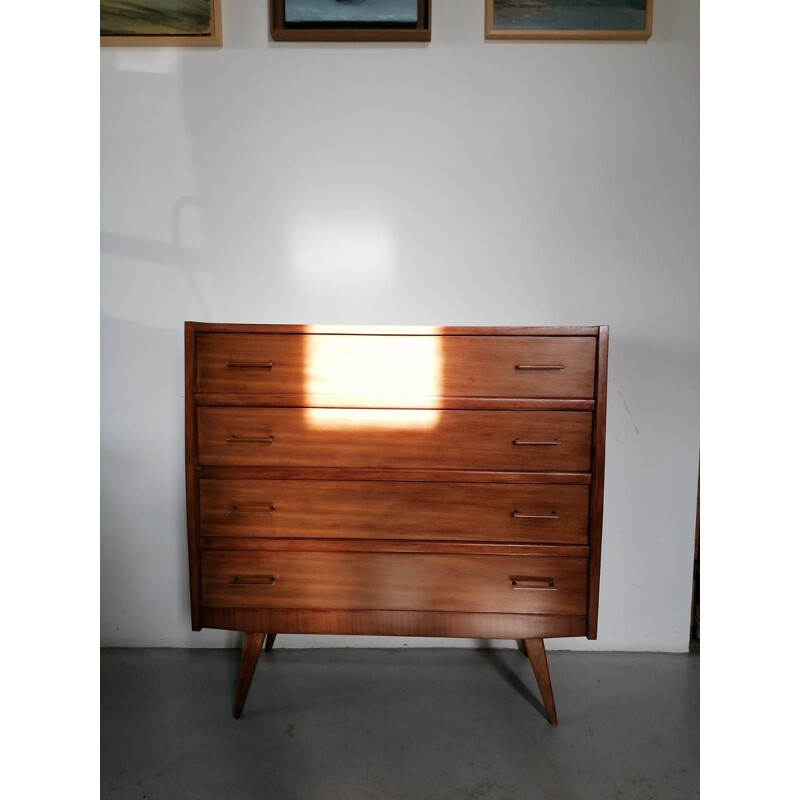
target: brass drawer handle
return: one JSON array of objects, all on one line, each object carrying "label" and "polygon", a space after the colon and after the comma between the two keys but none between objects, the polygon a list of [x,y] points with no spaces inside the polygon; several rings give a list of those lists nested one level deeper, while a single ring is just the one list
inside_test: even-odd
[{"label": "brass drawer handle", "polygon": [[557,446],[561,444],[560,442],[556,441],[533,441],[523,440],[516,438],[518,439],[513,440],[513,445],[518,446]]},{"label": "brass drawer handle", "polygon": [[237,576],[232,579],[229,585],[232,587],[243,586],[249,586],[253,585],[271,587],[275,585],[276,579],[273,575],[260,577],[258,576],[254,576],[242,579]]},{"label": "brass drawer handle", "polygon": [[257,508],[249,507],[242,508],[236,505],[232,505],[228,512],[231,513],[263,514],[276,512],[275,507],[271,505],[267,508]]},{"label": "brass drawer handle", "polygon": [[542,578],[522,576],[512,577],[509,578],[512,589],[543,590],[555,590],[554,578]]},{"label": "brass drawer handle", "polygon": [[565,365],[527,365],[519,364],[515,366],[515,369],[520,370],[534,371],[563,370],[566,368]]},{"label": "brass drawer handle", "polygon": [[511,517],[517,519],[529,519],[556,520],[560,517],[554,512],[548,515],[542,515],[524,514],[515,510],[511,512]]},{"label": "brass drawer handle", "polygon": [[269,445],[271,445],[273,441],[273,436],[271,435],[265,438],[251,437],[239,437],[235,435],[232,435],[226,438],[226,443],[259,443]]},{"label": "brass drawer handle", "polygon": [[225,365],[226,369],[251,369],[256,370],[258,369],[270,371],[273,367],[273,362],[244,362],[226,361]]}]

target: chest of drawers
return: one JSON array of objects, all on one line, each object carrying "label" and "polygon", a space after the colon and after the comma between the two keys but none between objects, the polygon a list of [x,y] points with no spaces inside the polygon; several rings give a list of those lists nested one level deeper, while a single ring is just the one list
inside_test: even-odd
[{"label": "chest of drawers", "polygon": [[187,512],[192,626],[244,631],[244,643],[233,716],[240,717],[260,652],[270,650],[278,633],[512,638],[521,641],[533,667],[551,724],[557,721],[543,638],[573,636],[596,638],[602,521],[608,327],[542,328],[402,328],[185,323]]}]

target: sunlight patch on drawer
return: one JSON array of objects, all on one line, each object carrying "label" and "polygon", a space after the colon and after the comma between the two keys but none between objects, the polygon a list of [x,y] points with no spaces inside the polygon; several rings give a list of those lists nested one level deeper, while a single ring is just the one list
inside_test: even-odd
[{"label": "sunlight patch on drawer", "polygon": [[[416,429],[433,427],[438,423],[442,372],[440,340],[437,336],[347,336],[329,334],[306,337],[307,349],[305,356],[305,391],[307,398],[336,397],[336,405],[362,405],[365,398],[384,398],[391,408],[376,408],[372,401],[369,411],[354,407],[334,408],[313,406],[320,404],[310,402],[305,412],[309,423],[323,427],[384,427]],[[309,328],[308,333],[315,333],[314,328]]]}]

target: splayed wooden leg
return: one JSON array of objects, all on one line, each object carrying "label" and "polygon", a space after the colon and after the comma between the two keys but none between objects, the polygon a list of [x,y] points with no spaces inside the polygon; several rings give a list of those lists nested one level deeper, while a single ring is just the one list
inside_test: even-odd
[{"label": "splayed wooden leg", "polygon": [[269,652],[272,650],[277,634],[271,633],[266,636],[266,643],[264,648],[265,652]]},{"label": "splayed wooden leg", "polygon": [[256,666],[266,634],[262,633],[246,632],[242,650],[242,655],[233,710],[233,717],[238,720],[242,713]]},{"label": "splayed wooden leg", "polygon": [[556,726],[558,722],[544,643],[542,639],[525,639],[522,643],[532,666],[541,694],[550,724]]}]

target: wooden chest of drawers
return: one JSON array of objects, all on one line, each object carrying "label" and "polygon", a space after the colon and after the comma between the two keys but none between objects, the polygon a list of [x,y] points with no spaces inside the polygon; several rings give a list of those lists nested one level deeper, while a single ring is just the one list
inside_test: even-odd
[{"label": "wooden chest of drawers", "polygon": [[193,630],[209,627],[244,631],[245,638],[233,716],[241,714],[259,654],[271,648],[278,632],[510,638],[521,640],[532,664],[552,724],[557,721],[543,641],[545,637],[596,636],[601,544],[608,328],[384,328],[185,323],[187,516]]}]

